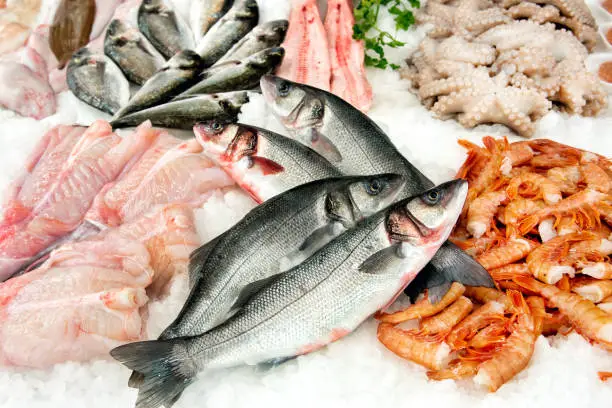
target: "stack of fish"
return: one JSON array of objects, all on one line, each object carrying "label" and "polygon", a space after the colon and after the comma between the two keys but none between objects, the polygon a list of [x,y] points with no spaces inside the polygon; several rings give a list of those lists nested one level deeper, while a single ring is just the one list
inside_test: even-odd
[{"label": "stack of fish", "polygon": [[135,126],[148,119],[155,125],[169,127],[189,129],[198,121],[222,117],[236,120],[241,107],[248,99],[246,91],[257,87],[262,76],[273,71],[283,60],[284,49],[280,47],[289,25],[286,20],[272,21],[258,26],[259,14],[256,0],[231,0],[193,1],[190,25],[164,0],[143,0],[137,9],[136,27],[129,20],[128,16],[116,15],[109,24],[103,39],[103,54],[98,44],[90,44],[73,54],[67,67],[67,83],[73,94],[88,104],[114,116],[112,123],[113,128]]},{"label": "stack of fish", "polygon": [[194,132],[205,153],[260,204],[233,227],[191,254],[189,267],[191,293],[179,315],[157,340],[124,345],[112,350],[111,355],[134,371],[128,384],[140,390],[136,407],[170,407],[200,372],[247,364],[276,365],[322,347],[350,333],[375,312],[386,308],[408,285],[415,294],[430,287],[430,296],[443,295],[454,281],[477,286],[493,287],[493,280],[482,267],[457,248],[445,242],[458,218],[467,194],[467,183],[461,179],[435,186],[398,152],[383,132],[365,115],[345,101],[326,91],[267,75],[261,79],[261,88],[267,102],[291,132],[288,138],[267,130],[221,120],[206,121],[194,126]]}]

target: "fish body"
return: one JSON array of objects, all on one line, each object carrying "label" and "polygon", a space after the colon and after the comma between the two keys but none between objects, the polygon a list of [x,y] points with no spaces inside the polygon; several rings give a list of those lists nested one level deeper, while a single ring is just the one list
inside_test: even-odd
[{"label": "fish body", "polygon": [[85,47],[73,54],[67,68],[66,79],[68,87],[75,96],[84,102],[111,115],[115,113],[128,103],[130,95],[129,83],[119,68],[111,59],[104,55],[96,55]]},{"label": "fish body", "polygon": [[259,203],[298,185],[311,181],[340,176],[340,172],[322,156],[300,144],[281,135],[262,129],[240,124],[223,123],[219,121],[210,121],[195,125],[194,130],[197,139],[203,147],[205,154],[224,170],[246,191]]},{"label": "fish body", "polygon": [[216,65],[201,74],[202,80],[183,93],[182,95],[190,95],[204,93],[214,93],[231,91],[248,90],[258,87],[261,77],[273,71],[281,62],[285,52],[283,48],[277,47],[261,51],[240,61],[228,61],[222,64]]},{"label": "fish body", "polygon": [[181,129],[192,129],[195,124],[204,120],[211,120],[215,118],[231,120],[236,120],[242,105],[248,102],[248,96],[246,92],[228,92],[219,94],[201,95],[194,95],[128,114],[110,122],[114,128],[136,126],[146,120],[150,120],[154,126],[158,126]]},{"label": "fish body", "polygon": [[190,22],[191,28],[195,36],[196,41],[200,40],[216,22],[220,19],[229,11],[233,4],[234,0],[196,0],[191,2],[190,15]]},{"label": "fish body", "polygon": [[53,52],[57,58],[61,68],[69,60],[74,52],[88,44],[96,12],[96,4],[95,0],[61,0],[57,8],[52,22],[50,28],[50,45]]},{"label": "fish body", "polygon": [[4,60],[0,62],[0,87],[3,91],[0,97],[0,106],[7,108],[23,116],[30,117],[40,120],[55,113],[57,105],[55,94],[49,83],[45,78],[41,78],[36,72],[26,65],[17,62]]},{"label": "fish body", "polygon": [[196,50],[202,57],[205,67],[209,67],[213,65],[227,53],[232,47],[235,44],[251,31],[257,24],[259,20],[259,9],[256,0],[236,0],[232,8],[219,20],[213,25],[202,39],[198,42]]},{"label": "fish body", "polygon": [[128,80],[138,85],[142,85],[164,65],[165,60],[139,31],[121,20],[115,19],[108,26],[104,43],[104,53],[115,62],[125,75]]},{"label": "fish body", "polygon": [[187,24],[178,13],[171,8],[164,0],[143,0],[138,11],[138,28],[157,50],[168,59],[172,58],[180,51],[194,48],[193,36]]},{"label": "fish body", "polygon": [[415,277],[449,235],[459,215],[467,193],[467,182],[457,179],[419,196],[404,200],[361,221],[353,228],[342,234],[301,264],[264,283],[262,288],[239,305],[235,314],[222,324],[201,335],[154,342],[142,342],[120,347],[110,352],[112,356],[130,368],[145,373],[144,382],[140,388],[136,407],[169,406],[178,399],[184,388],[192,382],[196,373],[246,364],[255,364],[310,353],[350,333],[372,314],[384,307],[398,295],[408,282]]},{"label": "fish body", "polygon": [[257,26],[233,46],[217,63],[218,64],[228,61],[242,60],[254,54],[269,48],[278,47],[284,40],[288,27],[288,20],[275,20]]},{"label": "fish body", "polygon": [[179,52],[173,57],[156,73],[145,82],[142,87],[114,117],[115,120],[124,116],[130,113],[135,112],[167,102],[187,89],[197,81],[197,77],[202,69],[202,61],[199,55],[189,50],[185,50]]}]

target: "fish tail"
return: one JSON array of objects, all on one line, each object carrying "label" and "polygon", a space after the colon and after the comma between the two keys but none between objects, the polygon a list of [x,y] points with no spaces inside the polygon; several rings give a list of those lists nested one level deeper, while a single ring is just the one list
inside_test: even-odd
[{"label": "fish tail", "polygon": [[128,381],[128,386],[131,388],[139,388],[142,384],[145,378],[145,376],[141,373],[137,371],[133,371]]},{"label": "fish tail", "polygon": [[197,372],[194,367],[188,354],[185,341],[180,339],[138,342],[124,345],[111,350],[111,356],[129,368],[140,374],[142,381],[139,387],[139,393],[135,408],[144,408],[171,407],[178,399],[184,390],[194,379]]}]

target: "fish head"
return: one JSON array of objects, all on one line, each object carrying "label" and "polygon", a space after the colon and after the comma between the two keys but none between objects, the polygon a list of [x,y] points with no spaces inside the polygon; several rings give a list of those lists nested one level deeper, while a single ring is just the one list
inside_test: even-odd
[{"label": "fish head", "polygon": [[143,0],[141,6],[141,10],[144,12],[154,14],[154,13],[158,13],[166,8],[162,0]]},{"label": "fish head", "polygon": [[140,40],[140,35],[138,30],[132,27],[123,21],[118,19],[113,19],[108,26],[106,33],[106,37],[105,41],[109,42],[118,47],[122,47],[129,42],[136,42]]},{"label": "fish head", "polygon": [[282,43],[286,35],[289,25],[288,20],[275,20],[263,25],[263,31],[262,35],[270,41],[278,43]]},{"label": "fish head", "polygon": [[257,67],[268,70],[280,64],[285,54],[284,48],[280,47],[270,47],[272,48],[265,49],[253,55],[249,59],[249,64],[252,66]]},{"label": "fish head", "polygon": [[231,116],[235,116],[240,112],[242,105],[243,105],[249,102],[249,98],[247,92],[243,91],[238,91],[234,92],[229,92],[217,94],[212,94],[210,97],[217,102],[224,112]]},{"label": "fish head", "polygon": [[72,56],[70,60],[70,65],[75,66],[83,66],[89,64],[95,64],[95,56],[87,47],[83,47],[76,51]]},{"label": "fish head", "polygon": [[238,161],[248,154],[255,148],[257,141],[257,136],[255,132],[246,131],[243,127],[227,121],[217,119],[206,121],[195,125],[194,130],[196,138],[203,148],[206,154],[219,165],[228,165]]},{"label": "fish head", "polygon": [[199,54],[193,51],[189,50],[182,50],[174,55],[170,60],[168,60],[165,66],[166,69],[172,69],[189,72],[193,71],[197,71],[203,68],[203,61]]},{"label": "fish head", "polygon": [[461,212],[467,195],[468,188],[467,181],[460,179],[441,184],[419,195],[405,199],[393,206],[388,215],[386,224],[387,232],[392,240],[403,242],[415,246],[420,246],[431,248],[435,252],[440,245],[447,239],[456,223]]}]

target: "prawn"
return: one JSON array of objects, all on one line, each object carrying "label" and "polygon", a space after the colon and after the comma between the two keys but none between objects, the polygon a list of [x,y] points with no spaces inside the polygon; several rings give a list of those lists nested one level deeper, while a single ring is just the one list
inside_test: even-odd
[{"label": "prawn", "polygon": [[509,161],[513,167],[519,166],[528,162],[534,157],[534,150],[530,147],[528,142],[516,142],[509,145],[505,154],[505,156]]},{"label": "prawn", "polygon": [[601,381],[606,381],[610,378],[612,378],[612,372],[608,372],[600,371],[598,373],[598,377],[599,377]]},{"label": "prawn", "polygon": [[612,279],[612,265],[608,262],[578,262],[576,265],[580,273],[600,280],[605,279],[605,280]]},{"label": "prawn", "polygon": [[574,276],[575,270],[572,266],[572,261],[567,259],[571,242],[581,241],[592,237],[593,233],[576,233],[556,237],[538,247],[527,256],[527,265],[533,276],[542,281],[549,284],[555,284],[566,274]]},{"label": "prawn", "polygon": [[471,377],[476,375],[480,362],[460,359],[455,359],[449,363],[448,367],[442,370],[436,371],[427,371],[427,377],[431,380],[440,381],[448,379],[461,379]]},{"label": "prawn", "polygon": [[546,336],[549,335],[553,335],[563,331],[563,328],[567,328],[570,323],[566,316],[558,311],[551,313],[543,319],[542,326],[542,334]]},{"label": "prawn", "polygon": [[606,298],[612,295],[612,281],[595,279],[590,277],[583,276],[573,280],[571,284],[571,290],[582,297],[595,303],[601,302]]},{"label": "prawn", "polygon": [[512,264],[506,265],[502,267],[494,269],[489,272],[492,278],[496,281],[507,280],[511,280],[514,276],[519,275],[529,275],[530,273],[526,263],[520,263],[518,264]]},{"label": "prawn", "polygon": [[580,163],[583,153],[581,150],[570,146],[558,143],[548,139],[538,139],[527,142],[532,149],[539,153],[529,162],[532,167],[546,168],[557,167],[566,167]]},{"label": "prawn", "polygon": [[464,240],[451,239],[452,242],[471,256],[475,257],[489,250],[493,246],[500,244],[502,238],[495,236],[484,236],[477,239],[473,238]]},{"label": "prawn", "polygon": [[570,291],[571,289],[571,284],[570,279],[568,275],[563,275],[562,279],[559,280],[555,285],[561,290],[566,291]]},{"label": "prawn", "polygon": [[377,334],[378,340],[388,349],[400,357],[410,360],[431,370],[440,370],[447,364],[450,359],[450,348],[446,343],[435,340],[429,340],[404,330],[397,328],[391,324],[387,323],[381,323],[378,327]]},{"label": "prawn", "polygon": [[573,293],[561,291],[555,286],[542,283],[530,277],[519,276],[513,279],[518,285],[538,293],[563,314],[571,323],[577,332],[583,336],[602,345],[608,349],[612,349],[612,316],[607,313],[596,306],[593,302]]},{"label": "prawn", "polygon": [[537,337],[543,332],[544,324],[545,319],[550,315],[546,312],[545,303],[543,298],[539,296],[531,296],[526,299],[526,302],[529,307],[532,316],[534,321],[534,331]]},{"label": "prawn", "polygon": [[493,322],[478,332],[469,342],[469,347],[476,349],[482,349],[489,348],[492,346],[499,345],[505,342],[506,338],[508,322],[507,319],[500,319],[500,320]]},{"label": "prawn", "polygon": [[609,296],[597,304],[598,307],[608,313],[612,313],[612,296]]},{"label": "prawn", "polygon": [[540,200],[535,200],[519,197],[509,202],[504,211],[504,222],[507,228],[506,233],[507,237],[518,235],[518,230],[516,226],[520,218],[530,215],[545,207],[544,201]]},{"label": "prawn", "polygon": [[466,317],[473,310],[473,303],[466,297],[460,296],[455,302],[441,312],[433,316],[423,319],[420,324],[420,329],[418,333],[421,335],[432,335],[437,334],[444,336],[451,331],[453,327]]},{"label": "prawn", "polygon": [[382,322],[398,324],[399,323],[414,319],[432,316],[440,312],[453,303],[465,293],[465,287],[461,284],[457,282],[453,282],[449,290],[437,304],[432,304],[427,297],[426,297],[405,309],[405,310],[392,313],[380,313],[376,315],[377,319]]},{"label": "prawn", "polygon": [[500,387],[522,371],[528,364],[533,354],[537,337],[535,331],[533,317],[526,302],[520,293],[516,291],[508,291],[507,294],[518,311],[515,322],[511,326],[511,333],[500,350],[488,360],[482,363],[478,368],[478,372],[474,378],[475,383],[487,387],[490,392],[494,392]]},{"label": "prawn", "polygon": [[468,209],[467,226],[467,230],[476,238],[481,238],[490,228],[493,223],[498,207],[506,202],[508,198],[505,191],[491,191],[483,194],[474,200]]},{"label": "prawn", "polygon": [[555,227],[558,235],[564,235],[572,233],[579,232],[580,230],[579,226],[576,223],[576,218],[575,213],[571,215],[564,215],[559,218],[556,223]]},{"label": "prawn", "polygon": [[446,338],[446,343],[454,350],[464,348],[469,340],[482,328],[487,326],[491,323],[504,318],[505,306],[503,302],[493,300],[486,303],[469,315],[462,321],[458,325],[454,327]]},{"label": "prawn", "polygon": [[[513,199],[520,195],[526,194],[538,198],[543,198],[547,204],[553,204],[559,202],[562,198],[561,190],[558,185],[546,177],[536,173],[524,173],[511,179],[506,189],[509,198]],[[525,189],[521,190],[521,187],[528,187]]]},{"label": "prawn", "polygon": [[583,179],[586,184],[588,188],[604,193],[609,193],[612,186],[612,182],[610,178],[606,172],[600,167],[596,163],[589,162],[580,166],[580,170],[582,174]]},{"label": "prawn", "polygon": [[578,166],[570,166],[566,167],[555,167],[548,170],[546,174],[546,177],[557,185],[562,193],[569,194],[576,194],[579,190],[578,185],[582,179],[582,173]]},{"label": "prawn", "polygon": [[612,241],[605,238],[597,238],[597,234],[591,232],[591,239],[587,239],[572,245],[569,251],[570,257],[577,260],[601,260],[605,257],[612,254]]},{"label": "prawn", "polygon": [[497,268],[519,261],[525,257],[539,245],[536,242],[521,238],[511,238],[506,242],[499,246],[493,248],[477,257],[476,259],[485,269],[489,270]]},{"label": "prawn", "polygon": [[492,137],[487,136],[483,138],[483,143],[490,153],[490,157],[484,166],[482,170],[478,172],[474,180],[470,185],[468,195],[466,202],[467,205],[471,204],[474,199],[488,186],[493,183],[499,174],[503,159],[504,149],[498,145]]},{"label": "prawn", "polygon": [[466,296],[471,298],[482,304],[492,301],[496,301],[505,305],[508,306],[506,297],[504,293],[496,289],[489,288],[483,287],[476,287],[466,286],[465,296]]}]

